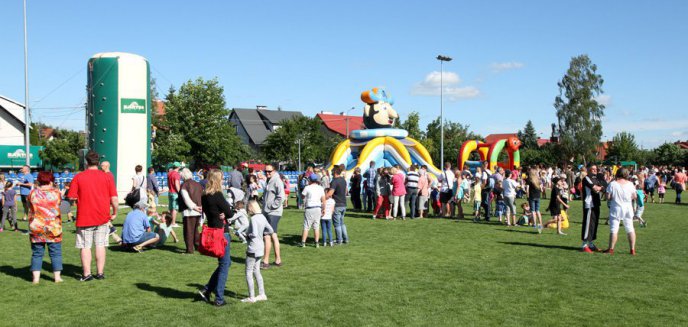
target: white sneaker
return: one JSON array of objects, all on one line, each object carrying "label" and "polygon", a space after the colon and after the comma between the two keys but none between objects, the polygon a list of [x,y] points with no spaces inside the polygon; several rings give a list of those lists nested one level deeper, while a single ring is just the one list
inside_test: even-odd
[{"label": "white sneaker", "polygon": [[256,298],[250,297],[249,298],[245,298],[240,301],[243,303],[254,303],[256,302]]},{"label": "white sneaker", "polygon": [[268,299],[266,295],[264,294],[260,295],[259,295],[254,298],[254,302],[263,301],[267,301]]}]

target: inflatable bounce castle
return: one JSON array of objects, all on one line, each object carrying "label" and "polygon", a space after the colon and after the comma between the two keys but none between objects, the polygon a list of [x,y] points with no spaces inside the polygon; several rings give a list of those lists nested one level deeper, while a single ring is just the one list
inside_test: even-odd
[{"label": "inflatable bounce castle", "polygon": [[[488,161],[490,170],[494,171],[495,167],[499,165],[506,169],[514,169],[520,167],[520,155],[519,148],[521,144],[520,140],[514,136],[509,138],[498,140],[493,143],[488,143],[480,142],[476,140],[472,140],[464,142],[459,152],[458,161],[458,165],[459,169],[463,170],[467,167],[472,170],[478,166],[482,166],[481,162]],[[509,159],[508,164],[498,164],[499,154],[505,149]],[[469,161],[470,152],[477,151],[480,157],[480,161]]]},{"label": "inflatable bounce castle", "polygon": [[369,168],[370,162],[374,162],[376,168],[394,166],[398,165],[406,172],[413,163],[419,166],[427,165],[429,175],[435,178],[441,175],[441,170],[434,166],[431,158],[426,148],[417,141],[408,137],[408,131],[401,129],[392,128],[394,122],[398,115],[392,106],[394,101],[383,89],[374,88],[371,90],[362,92],[361,99],[365,104],[363,120],[366,129],[351,131],[347,139],[337,145],[330,158],[330,163],[327,168],[331,170],[336,165],[345,164],[347,180],[352,174],[355,168],[360,167],[362,174]]}]

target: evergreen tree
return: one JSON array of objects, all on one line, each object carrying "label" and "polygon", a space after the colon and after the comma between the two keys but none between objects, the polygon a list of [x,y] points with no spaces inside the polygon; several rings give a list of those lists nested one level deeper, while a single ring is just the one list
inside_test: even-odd
[{"label": "evergreen tree", "polygon": [[518,131],[517,135],[522,144],[521,149],[537,149],[538,147],[537,141],[538,139],[536,131],[533,125],[531,120],[528,120],[523,130],[524,131]]}]

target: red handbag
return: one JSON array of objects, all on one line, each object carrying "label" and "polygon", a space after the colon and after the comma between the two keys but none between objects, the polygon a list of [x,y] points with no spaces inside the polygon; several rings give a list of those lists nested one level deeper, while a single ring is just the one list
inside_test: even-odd
[{"label": "red handbag", "polygon": [[227,244],[227,241],[224,236],[224,228],[212,228],[204,225],[202,229],[198,250],[201,254],[212,257],[220,258],[224,257]]}]

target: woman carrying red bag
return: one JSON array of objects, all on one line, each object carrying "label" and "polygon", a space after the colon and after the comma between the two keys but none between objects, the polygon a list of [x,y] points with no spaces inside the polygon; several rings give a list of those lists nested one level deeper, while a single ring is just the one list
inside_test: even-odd
[{"label": "woman carrying red bag", "polygon": [[[218,170],[212,170],[209,174],[205,190],[202,196],[202,207],[207,220],[207,228],[221,228],[224,232],[223,234],[226,241],[224,256],[218,258],[218,265],[207,284],[198,292],[205,302],[210,302],[211,293],[215,293],[215,300],[213,304],[218,307],[226,304],[224,300],[224,292],[229,270],[231,264],[230,253],[230,235],[226,223],[226,219],[232,216],[231,209],[222,192],[222,173]],[[203,235],[200,240],[203,242]]]}]

